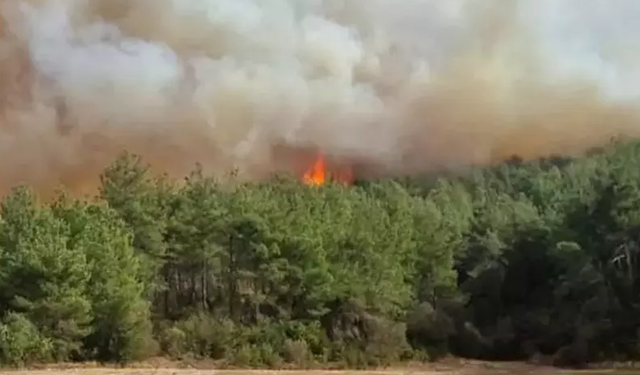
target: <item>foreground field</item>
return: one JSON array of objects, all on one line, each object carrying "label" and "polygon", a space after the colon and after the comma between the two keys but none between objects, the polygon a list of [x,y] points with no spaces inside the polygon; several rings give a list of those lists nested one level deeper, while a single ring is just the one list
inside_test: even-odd
[{"label": "foreground field", "polygon": [[273,371],[241,370],[204,370],[182,369],[69,369],[65,370],[41,370],[19,371],[0,371],[1,374],[24,375],[70,375],[74,374],[93,375],[203,375],[207,374],[226,375],[338,375],[403,375],[407,374],[416,375],[485,375],[504,374],[523,375],[527,374],[546,375],[576,375],[580,374],[599,375],[619,373],[630,374],[640,374],[640,371],[626,372],[627,371],[603,370],[565,371],[550,369],[523,369],[512,371],[504,369],[473,369],[467,370],[463,369],[419,370],[397,370],[375,371]]},{"label": "foreground field", "polygon": [[49,368],[26,370],[10,370],[0,371],[0,374],[23,375],[70,375],[74,374],[91,375],[203,375],[207,374],[226,375],[504,375],[571,375],[586,374],[593,375],[616,374],[640,375],[640,370],[614,370],[610,369],[573,371],[515,363],[501,363],[465,362],[458,362],[435,364],[424,366],[412,366],[404,368],[377,370],[240,370],[225,370],[190,368],[178,368],[171,364],[165,364],[153,366],[144,366],[122,369],[99,367],[87,367]]}]

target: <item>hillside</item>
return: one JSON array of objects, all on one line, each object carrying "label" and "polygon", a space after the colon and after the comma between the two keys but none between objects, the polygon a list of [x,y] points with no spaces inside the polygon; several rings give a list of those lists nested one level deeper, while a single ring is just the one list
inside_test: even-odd
[{"label": "hillside", "polygon": [[577,159],[558,158],[524,162],[515,160],[490,168],[477,168],[457,175],[310,186],[283,177],[270,182],[223,185],[197,171],[183,184],[151,177],[139,159],[126,154],[104,172],[100,197],[82,201],[63,194],[55,202],[40,202],[28,188],[19,188],[3,199],[0,211],[0,362],[7,365],[78,361],[130,362],[160,355],[175,359],[193,358],[214,360],[220,366],[279,367],[288,364],[295,367],[338,365],[349,367],[383,366],[410,360],[432,360],[448,355],[487,360],[529,361],[571,366],[606,360],[633,360],[639,355],[640,333],[640,143],[619,143]]}]

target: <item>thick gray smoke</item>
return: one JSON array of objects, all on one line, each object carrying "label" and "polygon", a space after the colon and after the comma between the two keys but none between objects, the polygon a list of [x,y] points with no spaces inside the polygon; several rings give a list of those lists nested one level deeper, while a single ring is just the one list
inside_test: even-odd
[{"label": "thick gray smoke", "polygon": [[309,155],[318,151],[343,163],[365,163],[387,173],[407,173],[495,161],[516,154],[527,157],[559,152],[578,152],[620,134],[633,136],[640,133],[640,28],[640,0],[66,0],[0,0],[1,25],[0,60],[0,164],[1,191],[18,183],[31,183],[44,190],[61,183],[79,191],[92,187],[102,168],[124,149],[140,154],[158,168],[177,175],[188,171],[199,161],[208,172],[223,173],[237,167],[244,178],[259,179],[277,171],[297,171],[309,163]]}]

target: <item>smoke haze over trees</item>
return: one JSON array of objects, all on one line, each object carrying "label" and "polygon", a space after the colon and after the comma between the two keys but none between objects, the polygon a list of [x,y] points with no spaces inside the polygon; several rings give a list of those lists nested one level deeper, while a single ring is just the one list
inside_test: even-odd
[{"label": "smoke haze over trees", "polygon": [[557,158],[526,162],[515,159],[497,166],[470,171],[465,175],[362,182],[352,186],[337,184],[306,186],[296,180],[281,178],[262,183],[220,184],[197,169],[183,184],[151,176],[138,158],[126,154],[103,173],[99,198],[85,202],[64,195],[50,204],[42,204],[28,188],[18,188],[2,200],[0,230],[0,362],[7,364],[78,360],[129,361],[161,355],[177,358],[207,358],[242,366],[318,365],[336,363],[348,366],[382,365],[410,359],[436,359],[447,353],[471,358],[543,361],[560,365],[577,365],[591,361],[633,359],[640,355],[640,276],[640,143],[617,143],[608,148],[577,159]]},{"label": "smoke haze over trees", "polygon": [[640,2],[634,0],[297,0],[0,0],[0,194],[24,182],[45,194],[61,184],[75,193],[95,192],[100,172],[124,149],[141,155],[158,170],[182,177],[199,161],[206,172],[221,175],[237,167],[243,181],[261,181],[276,172],[298,172],[309,164],[308,154],[319,151],[342,163],[366,165],[372,175],[396,175],[495,162],[515,154],[528,158],[559,152],[580,152],[620,134],[639,135],[640,59],[638,49]]}]

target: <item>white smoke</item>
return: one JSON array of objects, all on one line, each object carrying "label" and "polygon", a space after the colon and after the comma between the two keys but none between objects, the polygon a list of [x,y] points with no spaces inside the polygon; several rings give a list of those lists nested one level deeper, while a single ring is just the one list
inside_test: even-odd
[{"label": "white smoke", "polygon": [[3,33],[0,43],[0,107],[4,116],[0,125],[0,176],[4,187],[25,182],[45,188],[61,183],[77,189],[92,185],[102,168],[123,149],[144,155],[152,164],[176,174],[185,173],[198,161],[210,172],[223,173],[236,166],[245,178],[261,178],[280,170],[297,170],[309,162],[304,151],[321,152],[347,163],[364,162],[392,172],[424,171],[436,167],[486,163],[518,153],[526,157],[550,153],[580,151],[620,133],[634,135],[640,133],[638,102],[640,98],[640,26],[633,21],[640,16],[640,2],[634,0],[271,0],[0,0]]}]

